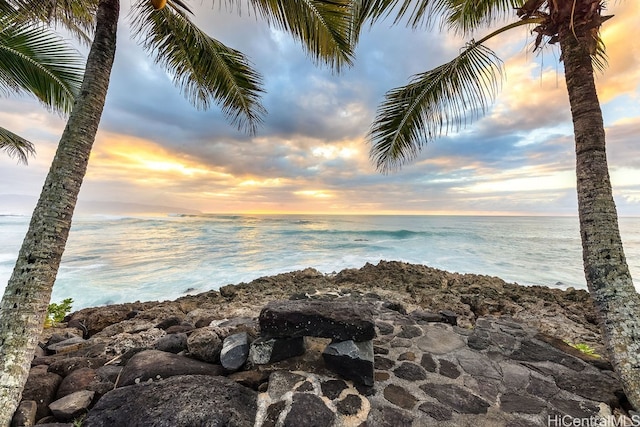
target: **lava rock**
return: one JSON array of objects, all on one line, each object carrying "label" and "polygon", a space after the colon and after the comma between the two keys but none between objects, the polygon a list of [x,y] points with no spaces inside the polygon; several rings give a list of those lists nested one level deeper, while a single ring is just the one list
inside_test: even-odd
[{"label": "lava rock", "polygon": [[162,426],[181,427],[206,426],[221,426],[238,427],[254,425],[257,408],[257,393],[227,378],[218,376],[188,375],[172,377],[162,381],[129,386],[116,389],[103,396],[89,413],[83,423],[83,427],[107,427],[133,425],[140,427]]},{"label": "lava rock", "polygon": [[339,341],[353,340],[357,342],[372,340],[375,336],[375,331],[373,317],[373,311],[370,305],[362,303],[335,301],[308,300],[310,301],[274,301],[267,304],[262,310],[259,317],[260,328],[264,337],[296,337],[311,336],[329,338]]},{"label": "lava rock", "polygon": [[358,342],[349,340],[345,341],[332,343],[327,346],[322,355],[326,365],[330,369],[346,378],[367,386],[373,386],[374,380],[374,364],[373,345],[372,341]]},{"label": "lava rock", "polygon": [[155,350],[145,350],[132,357],[124,368],[122,372],[117,386],[120,387],[142,382],[157,380],[175,376],[192,375],[222,375],[224,369],[219,365],[214,365],[174,354]]},{"label": "lava rock", "polygon": [[220,355],[220,361],[222,366],[226,369],[232,371],[238,370],[247,360],[249,352],[249,346],[248,335],[245,331],[241,333],[234,334],[227,337],[223,342],[223,346]]}]

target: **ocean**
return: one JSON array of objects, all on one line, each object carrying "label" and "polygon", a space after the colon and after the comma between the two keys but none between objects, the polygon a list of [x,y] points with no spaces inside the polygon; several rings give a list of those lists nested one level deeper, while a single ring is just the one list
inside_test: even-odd
[{"label": "ocean", "polygon": [[[346,268],[360,268],[367,262],[375,264],[382,260],[395,260],[426,265],[454,272],[490,275],[523,285],[543,285],[561,288],[586,288],[582,267],[581,248],[577,218],[567,217],[419,216],[243,215],[170,215],[162,217],[135,217],[89,216],[75,218],[53,293],[52,303],[70,297],[74,300],[73,309],[124,302],[174,299],[187,293],[196,293],[219,288],[224,285],[250,281],[259,277],[312,267],[326,274]],[[25,216],[0,216],[0,291],[4,290],[30,219]],[[640,218],[620,218],[620,225],[627,258],[636,287],[640,289]]]}]

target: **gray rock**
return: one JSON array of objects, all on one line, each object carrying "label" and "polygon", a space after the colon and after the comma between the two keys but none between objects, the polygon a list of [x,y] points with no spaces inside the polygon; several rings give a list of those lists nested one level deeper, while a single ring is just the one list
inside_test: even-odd
[{"label": "gray rock", "polygon": [[276,362],[304,354],[305,350],[305,346],[304,337],[290,338],[266,338],[260,337],[251,343],[249,354],[249,359],[252,364],[259,365]]},{"label": "gray rock", "polygon": [[36,419],[38,420],[47,416],[51,413],[48,406],[51,402],[55,400],[56,393],[59,386],[62,381],[62,377],[56,373],[47,372],[47,366],[32,368],[30,372],[22,394],[22,399],[35,401],[37,405]]},{"label": "gray rock", "polygon": [[269,397],[274,401],[279,400],[286,393],[293,390],[297,384],[307,380],[304,376],[287,371],[276,371],[271,374],[269,378],[268,391]]},{"label": "gray rock", "polygon": [[339,413],[345,415],[351,416],[357,414],[361,409],[363,405],[362,399],[360,396],[353,394],[349,394],[343,398],[343,399],[336,403],[336,407]]},{"label": "gray rock", "polygon": [[211,427],[218,426],[239,427],[254,426],[257,407],[257,393],[224,377],[193,375],[172,377],[162,381],[119,388],[106,394],[89,413],[83,423],[84,427],[136,426],[141,427],[191,427],[196,426]]},{"label": "gray rock", "polygon": [[89,368],[96,369],[104,365],[111,357],[105,357],[98,357],[94,358],[88,357],[69,357],[59,358],[53,361],[49,366],[48,371],[65,377],[75,370],[82,368]]},{"label": "gray rock", "polygon": [[172,334],[169,334],[160,338],[154,343],[153,348],[161,351],[168,352],[176,354],[184,350],[187,350],[187,335],[184,333],[176,333]]},{"label": "gray rock", "polygon": [[445,359],[439,359],[439,373],[444,376],[454,379],[460,377],[460,372],[456,364]]},{"label": "gray rock", "polygon": [[188,350],[194,357],[206,362],[215,363],[219,362],[219,356],[222,349],[222,341],[217,332],[217,327],[205,327],[194,331],[187,340]]},{"label": "gray rock", "polygon": [[427,394],[435,398],[442,404],[457,412],[465,414],[486,414],[490,404],[479,397],[471,393],[465,389],[453,384],[424,384],[419,387]]},{"label": "gray rock", "polygon": [[452,419],[452,412],[449,408],[430,402],[423,402],[418,408],[418,409],[437,421],[444,421]]},{"label": "gray rock", "polygon": [[303,393],[296,393],[293,398],[291,408],[284,421],[283,427],[299,427],[303,426],[326,427],[332,426],[334,421],[335,415],[324,403],[320,397],[311,394]]},{"label": "gray rock", "polygon": [[367,386],[373,386],[374,378],[374,364],[373,345],[372,341],[358,342],[350,340],[328,344],[322,355],[325,363],[328,368],[346,378]]},{"label": "gray rock", "polygon": [[332,400],[338,398],[342,391],[348,388],[347,384],[341,380],[329,380],[321,383],[321,388],[323,395]]},{"label": "gray rock", "polygon": [[436,370],[436,363],[432,356],[428,353],[424,353],[421,359],[420,365],[426,370],[430,372],[435,372]]},{"label": "gray rock", "polygon": [[80,345],[85,343],[87,341],[80,337],[74,336],[74,337],[66,339],[62,341],[49,345],[45,349],[51,353],[65,353],[74,350],[78,349]]},{"label": "gray rock", "polygon": [[312,301],[276,301],[268,303],[261,311],[259,318],[261,333],[267,337],[294,337],[311,336],[329,338],[340,341],[352,340],[357,342],[370,340],[375,337],[375,333],[372,308],[369,304],[351,302],[310,300]]},{"label": "gray rock", "polygon": [[546,343],[533,339],[531,340],[523,340],[519,349],[518,349],[511,354],[511,359],[528,362],[545,362],[545,361],[557,363],[576,371],[581,371],[585,368],[586,363],[555,348]]},{"label": "gray rock", "polygon": [[413,416],[409,413],[398,408],[390,406],[373,407],[367,420],[367,426],[384,427],[412,427],[413,423]]},{"label": "gray rock", "polygon": [[404,388],[400,386],[393,384],[389,384],[384,390],[383,394],[385,399],[395,405],[404,409],[410,410],[416,405],[417,399],[408,391]]},{"label": "gray rock", "polygon": [[155,350],[145,350],[132,357],[122,371],[117,387],[121,387],[150,380],[158,380],[174,376],[193,375],[209,375],[214,376],[223,374],[224,370],[221,365],[214,365],[174,354]]},{"label": "gray rock", "polygon": [[465,343],[461,337],[455,333],[450,325],[433,323],[422,326],[424,332],[423,336],[417,339],[417,345],[421,350],[435,354],[445,354],[461,348],[465,346]]},{"label": "gray rock", "polygon": [[419,309],[413,311],[408,315],[412,318],[419,323],[424,323],[443,322],[443,315],[429,312]]},{"label": "gray rock", "polygon": [[68,395],[49,404],[49,407],[56,419],[63,421],[70,421],[78,417],[86,412],[91,404],[96,392],[85,390],[81,390]]},{"label": "gray rock", "polygon": [[13,416],[11,423],[11,427],[34,426],[36,419],[37,407],[37,403],[32,400],[22,400],[19,405]]},{"label": "gray rock", "polygon": [[81,368],[72,372],[63,379],[57,391],[56,398],[59,399],[63,397],[82,390],[87,390],[90,385],[99,383],[100,379],[95,370],[90,368]]},{"label": "gray rock", "polygon": [[536,414],[542,412],[542,410],[546,408],[545,402],[537,398],[527,395],[512,393],[502,394],[500,401],[500,406],[503,411],[510,413],[516,413]]},{"label": "gray rock", "polygon": [[404,362],[393,371],[395,375],[399,378],[411,381],[418,381],[423,380],[427,378],[425,369],[418,365],[410,362]]},{"label": "gray rock", "polygon": [[444,322],[453,326],[457,326],[457,319],[458,315],[454,312],[450,310],[443,310],[438,313],[443,316],[443,320]]},{"label": "gray rock", "polygon": [[417,326],[413,325],[405,325],[401,327],[401,331],[397,336],[397,337],[404,338],[414,338],[422,335],[422,329]]},{"label": "gray rock", "polygon": [[499,380],[503,377],[502,376],[497,367],[487,358],[482,355],[476,353],[468,350],[465,350],[458,355],[457,359],[459,364],[465,372],[480,380],[480,378],[487,378]]},{"label": "gray rock", "polygon": [[243,333],[234,334],[227,337],[223,342],[223,346],[220,355],[220,361],[222,366],[226,369],[232,371],[238,370],[247,360],[249,352],[249,342],[247,332],[241,332]]},{"label": "gray rock", "polygon": [[107,365],[97,368],[96,371],[97,375],[104,381],[107,381],[115,384],[123,368],[122,366]]}]

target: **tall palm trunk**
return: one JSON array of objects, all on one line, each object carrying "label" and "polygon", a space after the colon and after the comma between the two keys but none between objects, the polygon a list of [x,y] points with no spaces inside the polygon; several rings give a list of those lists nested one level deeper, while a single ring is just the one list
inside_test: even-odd
[{"label": "tall palm trunk", "polygon": [[101,0],[97,13],[95,37],[89,54],[81,90],[62,136],[54,159],[43,188],[11,277],[6,288],[0,307],[0,427],[8,426],[21,396],[22,390],[28,376],[31,360],[43,326],[52,290],[71,225],[72,217],[103,109],[116,48],[116,32],[119,13],[119,0]]},{"label": "tall palm trunk", "polygon": [[586,26],[571,28],[567,24],[559,33],[575,134],[577,187],[580,227],[583,250],[583,261],[587,285],[599,313],[604,342],[615,370],[619,376],[628,399],[634,408],[640,409],[640,299],[634,287],[624,254],[619,231],[616,207],[613,198],[606,157],[603,119],[595,87],[594,75],[589,48],[593,40]]}]

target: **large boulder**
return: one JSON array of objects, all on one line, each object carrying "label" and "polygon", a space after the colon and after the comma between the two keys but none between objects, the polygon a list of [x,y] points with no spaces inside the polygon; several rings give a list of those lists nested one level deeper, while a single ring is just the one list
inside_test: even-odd
[{"label": "large boulder", "polygon": [[203,361],[208,362],[215,363],[219,362],[220,353],[222,349],[223,342],[218,333],[218,329],[215,327],[204,327],[194,331],[188,338],[187,343],[189,353],[194,357]]},{"label": "large boulder", "polygon": [[323,301],[319,300],[303,301],[287,301],[272,301],[262,309],[259,318],[259,322],[262,335],[266,337],[296,337],[309,336],[329,338],[338,341],[352,340],[357,342],[370,340],[375,337],[375,333],[372,307],[367,304],[350,301]]},{"label": "large boulder", "polygon": [[224,369],[219,365],[214,365],[174,354],[155,350],[145,350],[135,355],[128,361],[121,374],[117,386],[120,387],[143,382],[164,379],[169,377],[185,375],[222,375]]},{"label": "large boulder", "polygon": [[257,408],[257,393],[224,377],[191,375],[173,377],[162,381],[119,388],[106,394],[89,413],[83,423],[84,427],[107,427],[133,425],[140,427],[156,427],[165,426],[170,427],[215,426],[242,427],[254,425]]}]

